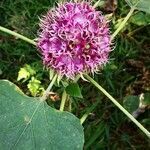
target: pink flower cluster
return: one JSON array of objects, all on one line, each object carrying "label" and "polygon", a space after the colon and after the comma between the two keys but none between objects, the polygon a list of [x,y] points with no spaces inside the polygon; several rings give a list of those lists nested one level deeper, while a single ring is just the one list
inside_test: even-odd
[{"label": "pink flower cluster", "polygon": [[98,71],[108,60],[108,56],[111,49],[111,44],[109,30],[107,22],[103,16],[100,11],[96,11],[90,4],[86,2],[76,3],[68,2],[63,4],[59,4],[57,8],[50,10],[41,20],[38,40],[37,45],[42,56],[44,65],[49,68],[53,69],[58,73],[72,79],[78,74],[81,74],[85,72],[91,72],[93,73]]}]

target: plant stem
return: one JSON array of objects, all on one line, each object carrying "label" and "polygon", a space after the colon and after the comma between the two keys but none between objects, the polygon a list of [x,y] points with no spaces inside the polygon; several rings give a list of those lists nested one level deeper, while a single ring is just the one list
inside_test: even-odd
[{"label": "plant stem", "polygon": [[129,19],[133,13],[135,9],[136,8],[132,7],[131,8],[129,12],[122,22],[114,33],[112,34],[111,39],[112,41],[115,37],[121,30],[125,25],[126,23]]},{"label": "plant stem", "polygon": [[72,102],[70,98],[69,99],[69,94],[67,98],[68,102],[68,111],[71,112],[72,110]]},{"label": "plant stem", "polygon": [[64,109],[65,103],[67,98],[67,94],[65,90],[64,91],[62,95],[62,98],[60,106],[60,111],[63,111]]},{"label": "plant stem", "polygon": [[82,125],[90,113],[91,112],[94,110],[99,103],[100,101],[99,100],[93,104],[82,117],[81,116],[80,122]]},{"label": "plant stem", "polygon": [[127,117],[131,119],[131,121],[132,121],[145,133],[148,137],[149,139],[150,137],[150,132],[141,125],[131,114],[118,103],[117,100],[116,100],[104,89],[94,80],[88,75],[86,73],[84,76],[96,87],[105,95],[120,109]]},{"label": "plant stem", "polygon": [[49,92],[54,84],[57,78],[57,73],[53,78],[51,82],[46,90],[43,95],[40,99],[42,101],[46,100],[48,95],[49,95]]},{"label": "plant stem", "polygon": [[0,26],[0,31],[3,31],[4,32],[12,35],[25,41],[31,44],[36,45],[36,44],[37,43],[32,40],[22,35],[8,29],[4,27]]}]

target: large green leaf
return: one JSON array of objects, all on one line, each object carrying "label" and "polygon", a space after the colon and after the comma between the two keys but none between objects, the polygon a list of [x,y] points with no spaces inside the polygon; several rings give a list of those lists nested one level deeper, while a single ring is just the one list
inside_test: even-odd
[{"label": "large green leaf", "polygon": [[130,7],[136,6],[135,7],[136,9],[142,11],[149,13],[150,13],[150,0],[126,0],[126,1]]},{"label": "large green leaf", "polygon": [[83,128],[80,123],[79,119],[72,114],[67,112],[61,112],[50,107],[45,102],[41,102],[38,98],[34,98],[28,97],[21,92],[17,86],[10,82],[2,80],[0,83],[0,149],[3,150],[15,149],[16,150],[35,150],[33,149],[40,150],[82,150],[83,148],[84,139]]}]

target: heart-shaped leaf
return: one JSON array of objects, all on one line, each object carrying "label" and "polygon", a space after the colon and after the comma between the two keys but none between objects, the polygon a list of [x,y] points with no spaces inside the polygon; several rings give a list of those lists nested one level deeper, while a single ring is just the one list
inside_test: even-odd
[{"label": "heart-shaped leaf", "polygon": [[138,10],[143,11],[149,13],[150,13],[150,0],[126,0],[127,4],[131,7],[134,7]]},{"label": "heart-shaped leaf", "polygon": [[61,112],[50,107],[45,102],[41,102],[39,98],[28,97],[22,93],[20,89],[15,85],[11,82],[2,80],[0,83],[0,149],[5,150],[11,149],[20,150],[27,150],[31,149],[42,150],[72,150],[70,149],[79,150],[83,150],[84,137],[83,128],[80,123],[79,119],[72,114],[67,112]]}]

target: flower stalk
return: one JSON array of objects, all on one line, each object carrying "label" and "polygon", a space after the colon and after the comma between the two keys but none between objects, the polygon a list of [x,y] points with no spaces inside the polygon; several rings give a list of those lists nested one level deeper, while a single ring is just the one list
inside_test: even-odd
[{"label": "flower stalk", "polygon": [[132,7],[127,15],[117,29],[112,35],[111,38],[112,41],[116,36],[123,28],[126,24],[129,19],[132,15],[135,9],[136,8]]},{"label": "flower stalk", "polygon": [[121,110],[130,120],[136,124],[139,129],[141,129],[141,132],[142,130],[144,134],[145,132],[145,136],[146,134],[149,139],[150,137],[150,132],[145,128],[144,127],[144,126],[137,121],[131,114],[118,103],[117,100],[116,100],[103,88],[94,80],[88,75],[86,74],[83,75],[96,87],[106,96]]},{"label": "flower stalk", "polygon": [[34,40],[32,40],[22,35],[17,33],[14,31],[12,31],[4,27],[0,26],[0,31],[2,31],[9,34],[14,36],[27,42],[33,45],[36,45],[36,41],[35,43]]},{"label": "flower stalk", "polygon": [[65,103],[67,98],[67,94],[65,90],[64,91],[62,95],[62,98],[60,106],[60,111],[63,111],[65,106]]},{"label": "flower stalk", "polygon": [[40,100],[42,101],[46,100],[48,95],[49,95],[49,93],[53,86],[57,78],[57,73],[53,78],[48,87],[44,93]]}]

